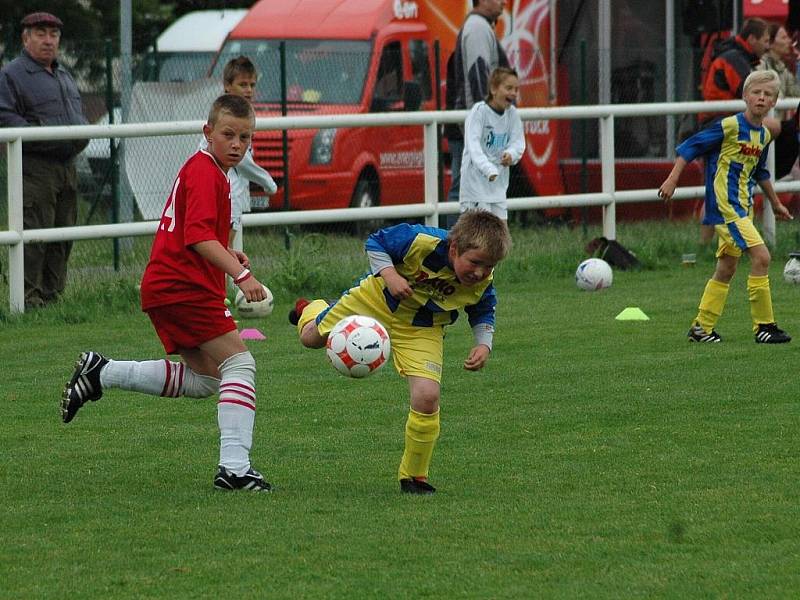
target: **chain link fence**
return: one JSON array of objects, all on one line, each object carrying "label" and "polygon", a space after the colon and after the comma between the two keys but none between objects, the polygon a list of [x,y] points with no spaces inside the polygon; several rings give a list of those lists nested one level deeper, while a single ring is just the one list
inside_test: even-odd
[{"label": "chain link fence", "polygon": [[[222,70],[229,59],[244,55],[255,63],[259,76],[254,102],[258,116],[341,114],[441,108],[441,74],[434,71],[436,49],[423,40],[390,43],[376,51],[372,41],[320,40],[230,40],[217,57],[149,53],[134,60],[132,92],[126,122],[204,120],[213,98],[223,91]],[[422,126],[380,128],[258,131],[253,140],[254,156],[280,186],[272,198],[255,186],[251,186],[251,212],[409,203],[423,200]],[[109,139],[94,139],[76,161],[80,188],[79,225],[158,219],[180,164],[198,148],[202,134],[198,129],[197,135],[126,139],[116,170]],[[657,187],[665,164],[671,160],[666,155],[667,116],[617,119],[615,133],[618,189]],[[119,90],[122,86],[118,59],[112,60],[108,44],[82,42],[80,53],[64,51],[63,62],[77,80],[90,123],[108,122],[111,105],[114,123],[123,121]],[[600,192],[598,124],[592,119],[549,123],[553,145],[558,154],[557,175],[566,193]],[[106,277],[139,277],[146,263],[152,239],[142,238],[75,242],[70,263],[70,287],[98,285]],[[284,278],[290,288],[305,279],[296,273],[279,273],[278,267],[291,265],[292,244],[312,234],[323,253],[331,236],[363,236],[365,228],[351,223],[300,227],[266,227],[244,229],[244,250],[267,271],[261,276]],[[639,60],[612,71],[612,102],[618,103],[663,101],[664,94],[663,49],[652,48],[651,56],[643,51]],[[511,213],[511,220],[522,224],[556,220],[568,222],[599,220],[598,209],[555,209],[543,212]],[[559,68],[572,74],[571,85],[585,72],[587,83],[597,80],[574,53],[561,57]],[[509,196],[536,195],[535,181],[520,169],[514,169]],[[0,148],[0,227],[7,228],[5,148]],[[443,143],[441,155],[441,198],[447,194],[449,158]],[[585,103],[597,103],[596,86],[588,83]],[[577,88],[561,104],[583,104]],[[7,253],[0,251],[0,269],[7,274]],[[368,153],[378,158],[374,165],[363,160]],[[97,70],[99,56],[108,56],[101,69]],[[617,211],[624,220],[626,207]],[[7,299],[6,283],[0,293]]]}]

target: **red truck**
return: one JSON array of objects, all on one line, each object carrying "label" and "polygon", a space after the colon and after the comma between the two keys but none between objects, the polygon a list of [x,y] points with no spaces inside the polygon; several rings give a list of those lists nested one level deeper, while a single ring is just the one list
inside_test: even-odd
[{"label": "red truck", "polygon": [[[362,114],[410,110],[435,110],[443,108],[446,61],[452,52],[458,32],[473,3],[466,0],[260,0],[229,34],[211,73],[218,78],[227,59],[244,53],[256,63],[260,73],[255,103],[258,116],[280,116],[284,88],[288,115]],[[288,130],[288,161],[284,161],[282,131],[257,132],[252,143],[256,161],[270,171],[280,188],[261,208],[313,209],[400,204],[423,201],[422,126]],[[508,0],[495,30],[511,62],[521,77],[520,108],[580,103],[575,91],[580,74],[576,57],[563,52],[581,12],[567,14],[567,4],[546,0]],[[577,132],[580,121],[525,121],[527,148],[520,165],[521,180],[512,185],[519,196],[552,195],[600,190],[600,163],[595,157],[582,164]],[[666,153],[663,127],[650,128],[658,118],[617,120],[616,189],[656,189],[673,165]],[[654,90],[655,63],[652,72],[622,66],[612,72],[613,103],[654,102],[660,95]],[[618,205],[617,218],[632,219],[686,215],[699,207],[699,203],[674,203],[668,208],[655,202]],[[633,32],[644,36],[645,29],[621,19],[619,43],[646,45],[649,39],[629,38]],[[548,211],[568,219],[599,218],[599,209]],[[700,185],[703,179],[699,163],[693,163],[686,171],[680,185]],[[565,13],[559,17],[565,40],[556,39],[553,8],[557,6]],[[285,61],[286,86],[281,85],[281,60]],[[446,144],[443,140],[444,165],[450,164]],[[445,167],[443,187],[446,191],[450,172]],[[638,47],[628,49],[629,54],[647,53]],[[651,22],[654,31],[664,24]],[[572,2],[586,12],[584,3]],[[632,1],[625,7],[640,6]]]},{"label": "red truck", "polygon": [[[395,111],[432,110],[443,107],[444,90],[437,94],[437,73],[444,79],[446,61],[454,49],[457,33],[472,3],[464,1],[433,2],[426,0],[262,0],[254,5],[229,35],[219,55],[213,73],[217,77],[228,58],[244,54],[256,63],[260,76],[254,103],[259,117],[281,115],[281,60],[285,60],[287,113],[291,115],[345,114]],[[423,201],[422,126],[396,126],[392,127],[290,130],[288,136],[289,208],[310,209],[400,204]],[[542,106],[551,103],[549,56],[550,34],[548,2],[519,0],[498,24],[498,33],[521,77],[520,106]],[[545,121],[525,123],[528,149],[520,165],[532,192],[539,195],[563,192],[557,161],[555,128]],[[270,172],[280,189],[269,201],[269,208],[283,208],[286,175],[282,151],[282,132],[268,131],[255,134],[253,148],[255,160]],[[436,64],[435,41],[439,44],[439,65]],[[281,41],[285,50],[281,59]]]}]

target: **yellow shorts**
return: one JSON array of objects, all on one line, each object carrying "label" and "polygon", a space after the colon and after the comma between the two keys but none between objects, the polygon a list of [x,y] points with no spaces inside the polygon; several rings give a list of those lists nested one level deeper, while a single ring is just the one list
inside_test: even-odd
[{"label": "yellow shorts", "polygon": [[735,257],[741,257],[743,251],[758,245],[763,245],[764,241],[754,225],[751,217],[745,217],[720,225],[715,225],[715,229],[719,239],[716,257],[718,258],[724,255],[729,255]]},{"label": "yellow shorts", "polygon": [[441,383],[443,356],[443,326],[419,327],[397,320],[389,310],[382,296],[371,297],[377,292],[369,292],[363,288],[353,288],[350,292],[345,294],[332,306],[317,318],[317,330],[322,335],[327,335],[336,324],[344,317],[357,314],[375,318],[386,328],[390,338],[393,361],[396,369],[401,376],[418,376]]}]

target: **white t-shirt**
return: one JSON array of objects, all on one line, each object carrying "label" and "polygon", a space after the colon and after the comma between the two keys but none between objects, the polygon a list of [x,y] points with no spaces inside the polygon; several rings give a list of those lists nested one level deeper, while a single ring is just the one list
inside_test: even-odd
[{"label": "white t-shirt", "polygon": [[[513,165],[519,161],[525,149],[525,141],[521,122],[516,107],[511,106],[501,114],[497,112],[483,101],[474,104],[465,122],[465,135],[461,169],[460,202],[505,202],[510,169],[500,164],[503,153],[508,152],[511,156]],[[492,175],[498,175],[494,181],[488,181]]]}]

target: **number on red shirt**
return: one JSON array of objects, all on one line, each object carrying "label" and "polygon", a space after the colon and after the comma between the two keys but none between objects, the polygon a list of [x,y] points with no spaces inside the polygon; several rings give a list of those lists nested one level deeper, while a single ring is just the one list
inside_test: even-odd
[{"label": "number on red shirt", "polygon": [[161,230],[165,230],[165,219],[169,219],[170,223],[166,230],[166,231],[170,232],[174,231],[175,225],[175,197],[176,197],[180,182],[180,177],[177,177],[172,192],[169,198],[166,205],[162,216],[160,228]]}]

